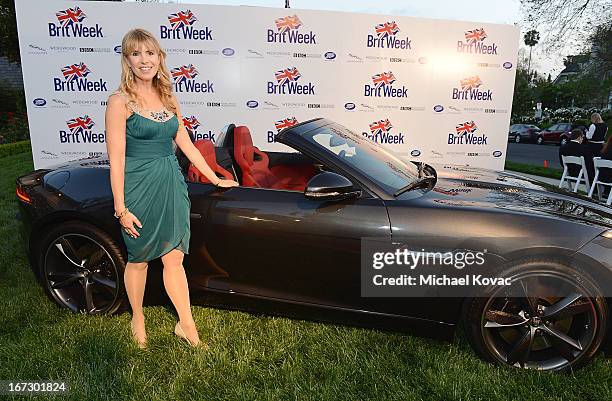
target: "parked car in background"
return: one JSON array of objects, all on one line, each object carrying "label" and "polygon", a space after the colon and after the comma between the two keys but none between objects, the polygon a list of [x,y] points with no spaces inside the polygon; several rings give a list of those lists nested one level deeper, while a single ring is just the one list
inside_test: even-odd
[{"label": "parked car in background", "polygon": [[536,139],[536,143],[540,144],[549,143],[553,143],[557,144],[561,146],[565,145],[570,139],[570,133],[573,129],[577,128],[581,130],[586,133],[587,129],[584,125],[572,123],[561,122],[553,125],[541,131]]},{"label": "parked car in background", "polygon": [[518,143],[523,142],[536,142],[539,134],[541,130],[537,126],[529,124],[514,124],[510,126],[509,131],[508,140]]}]

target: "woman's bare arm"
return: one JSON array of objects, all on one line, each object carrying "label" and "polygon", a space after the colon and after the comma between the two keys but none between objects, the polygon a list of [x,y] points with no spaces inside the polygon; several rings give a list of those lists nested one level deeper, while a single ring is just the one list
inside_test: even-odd
[{"label": "woman's bare arm", "polygon": [[[110,166],[110,182],[113,195],[115,212],[120,213],[125,209],[124,188],[125,159],[126,137],[126,121],[128,112],[123,99],[120,94],[114,94],[109,97],[105,116],[106,134],[106,143]],[[139,236],[139,233],[132,227],[135,222],[141,229],[142,226],[138,219],[131,212],[121,218],[121,224],[129,230],[130,235]]]},{"label": "woman's bare arm", "polygon": [[106,143],[110,166],[110,179],[114,202],[115,212],[120,213],[125,208],[124,195],[125,148],[126,146],[126,126],[127,112],[124,101],[119,94],[109,96],[105,117],[106,135]]}]

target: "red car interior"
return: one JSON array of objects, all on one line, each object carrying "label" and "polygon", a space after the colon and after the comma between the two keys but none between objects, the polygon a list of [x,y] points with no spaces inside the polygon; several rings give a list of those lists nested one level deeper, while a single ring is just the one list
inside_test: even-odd
[{"label": "red car interior", "polygon": [[[214,145],[210,140],[199,140],[194,143],[195,147],[200,151],[206,162],[217,175],[219,177],[224,179],[233,180],[234,178],[232,174],[221,166],[217,164]],[[189,182],[208,183],[210,182],[200,171],[196,169],[194,165],[190,163],[187,174]]]},{"label": "red car interior", "polygon": [[242,173],[242,180],[241,185],[245,186],[302,191],[304,190],[309,179],[315,174],[315,170],[312,165],[304,166],[280,165],[269,168],[269,156],[253,145],[249,129],[245,126],[239,126],[234,129],[234,157],[236,162]]}]

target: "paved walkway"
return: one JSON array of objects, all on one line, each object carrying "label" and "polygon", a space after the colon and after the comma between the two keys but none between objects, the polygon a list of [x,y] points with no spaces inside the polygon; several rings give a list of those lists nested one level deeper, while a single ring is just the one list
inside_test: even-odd
[{"label": "paved walkway", "polygon": [[517,143],[508,143],[506,160],[519,163],[542,167],[545,159],[550,167],[559,169],[562,168],[559,159],[559,147],[555,145],[540,145],[525,143],[515,144]]}]

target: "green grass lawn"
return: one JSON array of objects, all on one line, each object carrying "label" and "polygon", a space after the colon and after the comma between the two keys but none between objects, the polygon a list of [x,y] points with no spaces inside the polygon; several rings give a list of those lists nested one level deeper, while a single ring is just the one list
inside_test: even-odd
[{"label": "green grass lawn", "polygon": [[31,152],[0,158],[0,232],[2,243],[0,250],[0,314],[0,380],[67,380],[72,391],[61,399],[80,400],[307,400],[612,400],[612,362],[600,355],[593,364],[572,375],[549,374],[493,366],[476,358],[462,337],[450,344],[403,335],[372,330],[253,315],[194,306],[193,311],[202,339],[210,344],[211,352],[192,350],[171,333],[176,319],[171,307],[155,306],[145,307],[150,349],[142,351],[132,344],[129,331],[130,315],[89,317],[61,310],[49,301],[33,277],[18,234],[14,181],[17,176],[32,170]]},{"label": "green grass lawn", "polygon": [[507,160],[505,163],[505,169],[508,170],[545,177],[552,178],[560,180],[562,176],[563,170],[556,168],[546,168],[542,166],[537,166],[509,161]]}]

